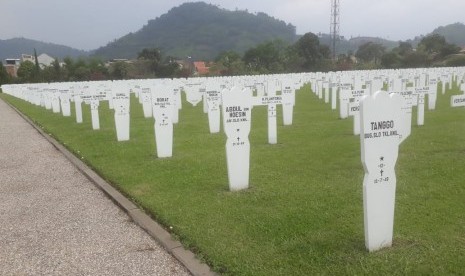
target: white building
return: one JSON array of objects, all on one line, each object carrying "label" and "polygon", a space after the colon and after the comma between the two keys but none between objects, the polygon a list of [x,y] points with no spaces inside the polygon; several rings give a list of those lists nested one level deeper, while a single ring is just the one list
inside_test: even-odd
[{"label": "white building", "polygon": [[32,55],[26,54],[22,54],[21,57],[21,62],[28,61],[33,62],[31,63],[35,63],[34,56]]},{"label": "white building", "polygon": [[44,53],[37,57],[38,62],[41,68],[43,68],[52,65],[52,64],[55,60],[55,59]]}]

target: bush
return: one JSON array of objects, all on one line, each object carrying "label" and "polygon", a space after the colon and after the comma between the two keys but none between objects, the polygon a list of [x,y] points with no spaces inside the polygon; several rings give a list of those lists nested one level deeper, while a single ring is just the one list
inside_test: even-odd
[{"label": "bush", "polygon": [[465,55],[454,55],[450,57],[445,61],[445,65],[449,67],[456,67],[465,66]]}]

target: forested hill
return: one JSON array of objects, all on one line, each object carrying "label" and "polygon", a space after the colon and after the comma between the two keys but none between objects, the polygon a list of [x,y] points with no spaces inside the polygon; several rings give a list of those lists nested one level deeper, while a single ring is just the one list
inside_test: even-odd
[{"label": "forested hill", "polygon": [[444,36],[447,42],[450,43],[455,44],[459,46],[465,46],[465,25],[462,23],[453,23],[455,24],[451,24],[444,26],[439,27],[435,29],[432,33],[434,34],[438,34]]},{"label": "forested hill", "polygon": [[9,58],[21,58],[21,54],[34,54],[34,49],[36,49],[38,55],[45,53],[51,56],[57,58],[63,58],[67,56],[75,58],[77,57],[90,55],[85,51],[79,50],[66,46],[49,43],[23,38],[11,38],[13,39],[0,40],[0,61]]},{"label": "forested hill", "polygon": [[291,25],[262,13],[252,14],[246,11],[231,11],[219,8],[213,5],[201,2],[186,3],[172,9],[167,13],[153,20],[138,31],[124,36],[96,50],[95,55],[104,59],[119,58],[134,58],[144,48],[159,48],[164,56],[170,56],[182,58],[191,57],[196,60],[207,59],[214,59],[220,52],[231,50],[242,53],[260,43],[275,39],[280,39],[286,42],[293,43],[297,39],[295,27]]}]

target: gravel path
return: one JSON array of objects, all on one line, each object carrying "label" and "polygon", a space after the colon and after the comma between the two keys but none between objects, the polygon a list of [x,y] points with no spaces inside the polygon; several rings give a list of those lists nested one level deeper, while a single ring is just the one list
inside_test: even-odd
[{"label": "gravel path", "polygon": [[130,218],[99,190],[58,151],[4,102],[0,99],[0,275],[189,275],[186,269],[160,246],[146,233],[133,223]]}]

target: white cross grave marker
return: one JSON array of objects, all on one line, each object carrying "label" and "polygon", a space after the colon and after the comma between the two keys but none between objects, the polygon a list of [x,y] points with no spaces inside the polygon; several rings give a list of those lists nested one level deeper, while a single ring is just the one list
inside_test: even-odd
[{"label": "white cross grave marker", "polygon": [[277,104],[282,104],[282,96],[277,96],[276,91],[277,87],[273,80],[271,80],[266,83],[266,87],[267,95],[259,97],[252,97],[252,106],[267,106],[268,130],[268,140],[269,144],[277,144]]},{"label": "white cross grave marker", "polygon": [[52,89],[50,90],[51,94],[51,98],[52,108],[53,113],[60,113],[60,92],[56,89]]},{"label": "white cross grave marker", "polygon": [[83,91],[80,86],[78,86],[74,88],[74,96],[73,94],[75,109],[76,117],[76,121],[77,123],[81,123],[83,122],[82,111],[82,99]]},{"label": "white cross grave marker", "polygon": [[359,101],[355,101],[357,100],[350,102],[348,107],[349,109],[349,116],[353,116],[354,121],[353,126],[353,134],[355,135],[359,135],[360,133],[360,114],[359,109],[360,109],[359,105]]},{"label": "white cross grave marker", "polygon": [[114,110],[114,115],[117,137],[117,141],[128,141],[130,138],[130,94],[129,90],[125,91],[124,89],[119,89],[115,87],[114,89],[116,90],[113,94],[112,98]]},{"label": "white cross grave marker", "polygon": [[360,123],[359,108],[360,100],[364,95],[369,94],[369,90],[367,89],[360,89],[356,90],[350,90],[350,97],[348,105],[348,114],[349,116],[353,116],[354,120],[353,127],[353,134],[355,135],[359,135],[360,133]]},{"label": "white cross grave marker", "polygon": [[90,103],[91,111],[92,126],[94,130],[96,130],[100,129],[99,112],[100,101],[104,99],[106,96],[106,95],[102,90],[100,93],[91,95]]},{"label": "white cross grave marker", "polygon": [[424,119],[425,99],[425,95],[429,93],[430,90],[428,86],[423,86],[425,87],[416,87],[414,91],[414,92],[417,96],[417,125],[420,126],[424,125]]},{"label": "white cross grave marker", "polygon": [[197,83],[188,83],[184,85],[183,89],[186,95],[186,100],[194,106],[195,106],[200,102],[202,101],[203,97],[203,93],[200,92],[201,84],[200,82],[195,82]]},{"label": "white cross grave marker", "polygon": [[424,121],[425,99],[425,94],[419,94],[418,96],[417,113],[417,124],[418,126],[422,126],[424,125]]},{"label": "white cross grave marker", "polygon": [[428,110],[435,110],[436,104],[438,87],[438,83],[436,78],[430,78],[429,81],[428,103]]},{"label": "white cross grave marker", "polygon": [[64,90],[59,90],[60,94],[60,99],[62,114],[63,116],[67,117],[71,116],[71,109],[70,96],[70,92],[71,91],[67,90],[62,89]]},{"label": "white cross grave marker", "polygon": [[150,118],[153,116],[152,105],[151,92],[150,88],[142,88],[140,92],[140,96],[139,99],[142,103],[144,118]]},{"label": "white cross grave marker", "polygon": [[226,89],[222,91],[223,102],[222,109],[224,130],[227,137],[226,148],[227,165],[228,171],[229,187],[231,191],[235,191],[248,188],[249,184],[250,143],[248,138],[251,126],[251,90],[234,87],[230,90]]},{"label": "white cross grave marker", "polygon": [[266,91],[267,93],[267,97],[262,97],[262,99],[266,101],[268,110],[268,144],[277,144],[277,103],[281,104],[282,100],[281,96],[276,96],[277,86],[275,80],[272,79],[267,82],[267,87]]},{"label": "white cross grave marker", "polygon": [[100,101],[99,100],[98,98],[94,98],[90,100],[91,115],[92,125],[93,129],[96,130],[100,129],[99,116],[99,109],[98,111]]},{"label": "white cross grave marker", "polygon": [[397,160],[399,143],[398,128],[400,123],[401,103],[401,99],[399,95],[395,94],[388,95],[388,93],[383,91],[378,91],[372,96],[365,96],[362,100],[360,105],[361,127],[361,157],[365,173],[363,184],[365,243],[366,247],[370,252],[378,250],[384,247],[390,247],[392,243],[395,199],[396,184],[395,165]]},{"label": "white cross grave marker", "polygon": [[182,106],[181,90],[179,84],[178,86],[177,82],[170,83],[171,87],[172,85],[172,94],[173,92],[172,101],[172,122],[173,124],[177,124],[179,121],[179,110],[181,110]]},{"label": "white cross grave marker", "polygon": [[162,85],[151,88],[152,94],[152,105],[153,115],[155,119],[154,130],[155,128],[155,138],[157,150],[157,156],[160,158],[172,157],[173,143],[173,124],[171,119],[172,113],[172,92],[169,88]]},{"label": "white cross grave marker", "polygon": [[330,97],[330,93],[331,81],[329,78],[329,80],[324,82],[323,84],[324,90],[324,101],[325,103],[329,103]]},{"label": "white cross grave marker", "polygon": [[347,87],[341,87],[339,91],[339,110],[340,118],[343,119],[347,118],[349,115],[349,104],[351,93],[351,88]]},{"label": "white cross grave marker", "polygon": [[281,87],[282,94],[281,92],[282,101],[283,123],[285,125],[292,125],[293,121],[293,110],[295,103],[295,81],[292,79],[286,79],[281,82],[282,89]]},{"label": "white cross grave marker", "polygon": [[210,81],[206,86],[206,90],[205,94],[206,102],[208,109],[208,117],[209,127],[210,133],[218,133],[220,130],[221,112],[220,114],[221,96],[221,92],[220,83],[217,81]]},{"label": "white cross grave marker", "polygon": [[44,96],[45,108],[48,110],[52,110],[52,91],[49,89],[47,88],[43,90]]}]

